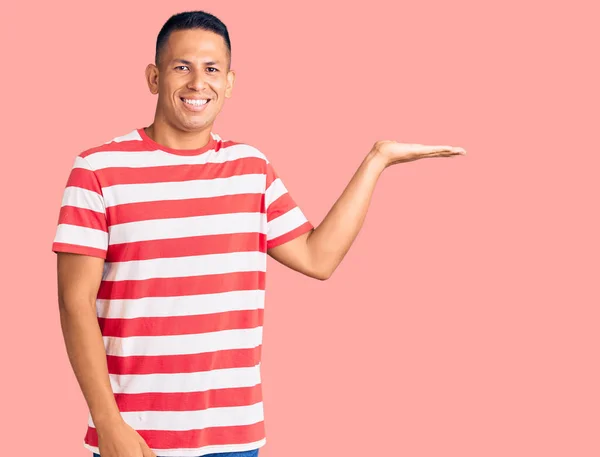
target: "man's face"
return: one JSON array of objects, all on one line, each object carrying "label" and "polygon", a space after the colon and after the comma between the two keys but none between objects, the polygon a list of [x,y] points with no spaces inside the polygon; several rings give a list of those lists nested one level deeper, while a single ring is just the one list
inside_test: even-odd
[{"label": "man's face", "polygon": [[[224,103],[225,99],[230,97],[235,77],[234,72],[228,70],[229,60],[226,44],[222,37],[212,32],[199,29],[173,31],[170,35],[167,42],[160,53],[158,67],[152,64],[147,67],[146,74],[150,89],[153,94],[158,93],[157,110],[157,118],[175,129],[191,132],[211,128]],[[204,105],[204,100],[208,100]]]}]

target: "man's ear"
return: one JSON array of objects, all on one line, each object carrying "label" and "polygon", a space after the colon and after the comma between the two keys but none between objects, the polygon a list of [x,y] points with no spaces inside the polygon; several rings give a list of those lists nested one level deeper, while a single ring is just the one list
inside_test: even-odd
[{"label": "man's ear", "polygon": [[232,70],[230,70],[227,75],[227,84],[225,92],[225,97],[227,98],[231,98],[233,87],[235,80],[235,72]]},{"label": "man's ear", "polygon": [[147,83],[151,93],[155,95],[158,94],[158,82],[159,72],[157,67],[153,64],[149,64],[146,68],[145,72]]}]

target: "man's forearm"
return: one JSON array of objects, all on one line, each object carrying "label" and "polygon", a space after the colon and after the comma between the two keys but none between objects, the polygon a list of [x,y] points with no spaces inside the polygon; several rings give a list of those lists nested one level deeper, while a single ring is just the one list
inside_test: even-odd
[{"label": "man's forearm", "polygon": [[70,362],[87,403],[95,426],[100,429],[122,420],[109,380],[105,349],[101,332],[98,323],[95,308],[90,305],[83,306],[77,303],[64,304],[60,305],[60,317],[62,330]]},{"label": "man's forearm", "polygon": [[318,271],[322,272],[323,277],[329,277],[341,262],[353,243],[364,222],[375,186],[385,167],[383,160],[373,151],[366,157],[341,195],[322,222],[307,238],[307,242],[311,258]]}]

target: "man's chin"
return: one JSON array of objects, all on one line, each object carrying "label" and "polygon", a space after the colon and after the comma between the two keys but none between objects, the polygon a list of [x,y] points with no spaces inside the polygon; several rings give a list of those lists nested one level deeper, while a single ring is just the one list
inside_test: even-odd
[{"label": "man's chin", "polygon": [[180,123],[180,129],[188,133],[200,133],[207,130],[212,128],[212,123],[202,122],[193,122],[188,119]]}]

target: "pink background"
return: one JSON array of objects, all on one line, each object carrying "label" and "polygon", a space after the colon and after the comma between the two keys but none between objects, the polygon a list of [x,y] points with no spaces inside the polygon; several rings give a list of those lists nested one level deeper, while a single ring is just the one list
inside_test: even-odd
[{"label": "pink background", "polygon": [[426,159],[388,168],[379,182],[364,227],[347,257],[329,281],[317,282],[269,260],[263,368],[267,442],[260,457],[353,456],[600,456],[599,271],[599,221],[600,173],[597,9],[589,2],[449,2],[319,2],[155,2],[32,2],[2,8],[3,165],[0,169],[3,250],[1,342],[2,354],[2,455],[90,456],[82,445],[88,411],[65,354],[57,309],[55,259],[51,249],[62,193],[74,157],[82,150],[151,123],[156,99],[147,92],[143,68],[152,60],[157,32],[171,14],[199,7],[219,16],[230,29],[236,86],[213,130],[224,138],[251,143],[269,156],[296,201],[315,225],[323,219],[376,139],[463,146],[467,157]]}]

